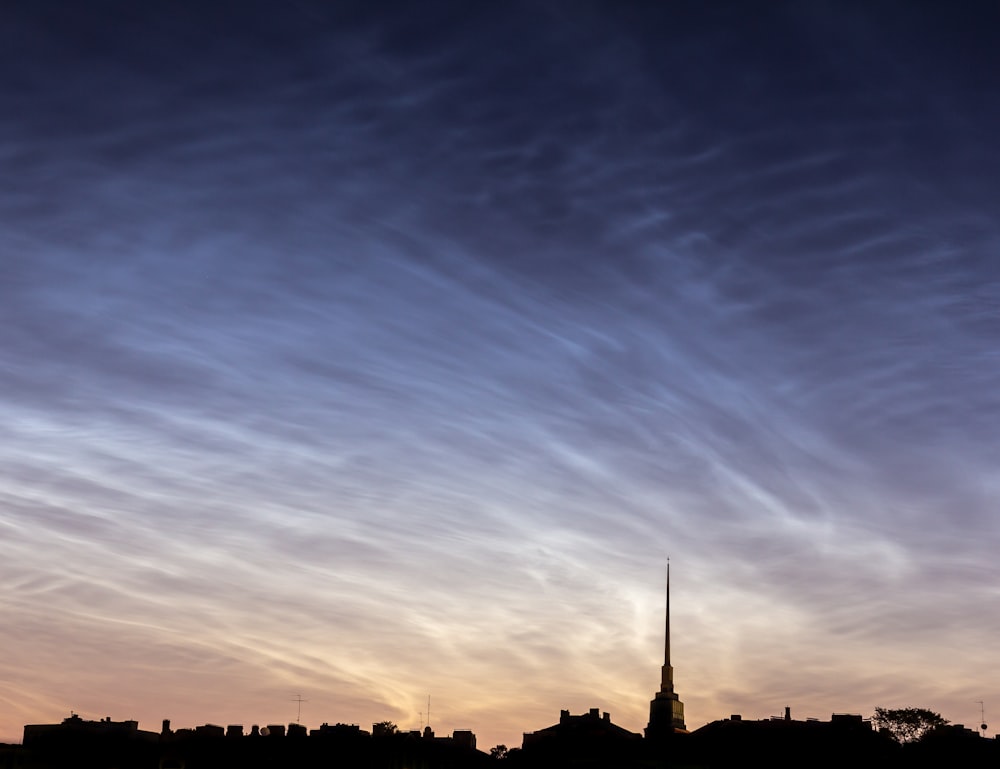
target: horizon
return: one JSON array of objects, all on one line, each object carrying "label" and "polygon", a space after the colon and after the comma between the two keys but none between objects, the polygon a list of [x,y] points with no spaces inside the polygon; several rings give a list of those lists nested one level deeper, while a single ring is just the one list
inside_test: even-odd
[{"label": "horizon", "polygon": [[[223,722],[210,721],[194,724],[177,724],[167,716],[157,722],[162,726],[163,721],[169,721],[173,732],[188,730],[193,731],[200,726],[211,725],[225,728],[234,724],[243,727],[245,738],[254,727],[263,729],[272,725],[290,726],[300,724],[307,730],[317,729],[321,726],[342,724],[357,726],[363,731],[372,733],[372,726],[381,722],[375,721],[371,724],[359,724],[353,721],[324,721],[314,724],[297,721],[282,721],[270,720]],[[767,716],[756,717],[733,713],[710,720],[695,727],[688,727],[689,733],[720,720],[728,720],[738,714],[743,721],[764,721],[787,720],[784,711]],[[135,722],[139,731],[159,733],[156,729],[143,728],[143,722],[130,718],[117,719],[113,716],[90,717],[71,710],[71,714],[51,723],[59,723],[66,718],[77,717],[86,722],[99,722],[105,719],[115,722]],[[866,723],[872,720],[872,715],[847,711],[833,711],[825,717],[813,715],[799,717],[789,705],[791,720],[796,722],[827,721],[835,715],[859,715]],[[500,742],[480,742],[478,733],[472,730],[476,737],[478,750],[488,753],[490,748],[500,744],[510,748],[520,747],[520,743]],[[946,718],[950,725],[967,728],[983,737],[988,736],[975,725],[971,725]],[[455,731],[465,731],[465,727],[454,727],[442,732],[431,727],[435,737],[450,737]],[[427,724],[408,729],[397,724],[400,733],[420,733]],[[545,726],[524,730],[521,735],[543,729],[551,725],[548,721]],[[590,708],[578,712],[565,708],[574,716],[586,713]],[[633,732],[643,734],[643,727],[634,728],[624,727]],[[4,744],[20,744],[22,740],[12,741],[0,741]],[[613,723],[621,727],[610,712],[601,711],[609,714]],[[558,723],[559,714],[552,723]]]},{"label": "horizon", "polygon": [[663,566],[672,558],[672,666],[689,727],[729,716],[871,714],[875,707],[924,707],[971,727],[1000,704],[995,662],[1000,444],[1000,159],[995,5],[636,2],[329,2],[151,3],[10,2],[0,12],[0,169],[8,182],[0,203],[0,741],[20,741],[24,724],[59,722],[71,711],[153,723],[291,723],[301,694],[303,722],[418,725],[430,695],[434,730],[471,729],[487,749],[596,706],[624,728],[640,732],[661,679]]}]

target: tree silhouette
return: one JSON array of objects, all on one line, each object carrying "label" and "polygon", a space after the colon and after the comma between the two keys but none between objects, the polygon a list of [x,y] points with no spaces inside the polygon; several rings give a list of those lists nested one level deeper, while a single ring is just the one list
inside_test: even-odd
[{"label": "tree silhouette", "polygon": [[907,743],[916,741],[929,731],[937,727],[946,725],[949,721],[943,718],[940,714],[927,709],[910,707],[906,708],[890,709],[877,707],[871,721],[879,731],[885,731],[898,742]]},{"label": "tree silhouette", "polygon": [[506,745],[502,744],[499,744],[490,749],[490,754],[491,758],[499,760],[505,759],[508,754],[508,749]]}]

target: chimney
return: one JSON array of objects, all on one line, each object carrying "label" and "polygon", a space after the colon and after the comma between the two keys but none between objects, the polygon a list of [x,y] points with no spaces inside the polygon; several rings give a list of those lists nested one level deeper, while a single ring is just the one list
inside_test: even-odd
[{"label": "chimney", "polygon": [[787,706],[785,708],[784,720],[787,722],[787,721],[791,721],[790,708],[791,707]]}]

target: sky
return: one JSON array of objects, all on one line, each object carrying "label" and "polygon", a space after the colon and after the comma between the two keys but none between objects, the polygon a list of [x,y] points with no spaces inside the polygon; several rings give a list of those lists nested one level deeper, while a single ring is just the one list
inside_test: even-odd
[{"label": "sky", "polygon": [[1000,566],[1000,443],[1000,115],[996,5],[910,2],[311,2],[11,2],[0,8],[0,718],[0,741],[19,742],[24,723],[54,723],[71,714],[139,720],[141,727],[286,723],[322,724],[393,721],[406,730],[429,722],[440,735],[471,728],[485,749],[596,706],[629,730],[643,730],[662,665],[665,563],[671,561],[672,663],[690,729],[723,717],[870,715],[876,707],[924,706],[967,726],[1000,721]]}]

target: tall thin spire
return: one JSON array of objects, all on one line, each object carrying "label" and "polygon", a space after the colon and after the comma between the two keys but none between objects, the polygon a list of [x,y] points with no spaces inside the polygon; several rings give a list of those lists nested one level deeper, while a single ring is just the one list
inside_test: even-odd
[{"label": "tall thin spire", "polygon": [[664,663],[662,669],[660,690],[662,693],[673,694],[673,670],[671,665],[670,652],[670,565],[668,559],[667,563],[666,586],[665,623],[665,630]]},{"label": "tall thin spire", "polygon": [[667,562],[666,587],[665,636],[665,650],[664,665],[669,668],[670,664],[670,564],[668,557]]},{"label": "tall thin spire", "polygon": [[670,654],[670,564],[667,560],[665,613],[664,663],[661,672],[661,686],[651,703],[649,724],[646,731],[647,735],[651,737],[685,729],[683,704],[674,690],[673,673]]}]

